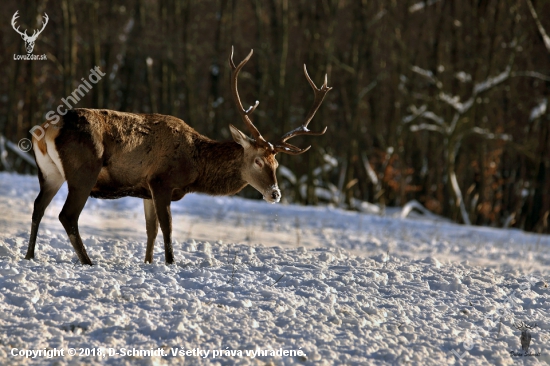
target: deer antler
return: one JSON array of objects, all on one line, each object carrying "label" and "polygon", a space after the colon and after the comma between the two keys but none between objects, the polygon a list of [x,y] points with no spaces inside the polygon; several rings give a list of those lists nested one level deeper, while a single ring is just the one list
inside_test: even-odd
[{"label": "deer antler", "polygon": [[19,29],[20,25],[16,27],[16,20],[19,16],[17,10],[16,12],[12,18],[11,24],[14,30],[22,36],[23,36],[26,41],[28,40],[35,41],[38,36],[45,28],[49,20],[49,18],[45,12],[43,17],[44,19],[42,28],[38,31],[34,30],[32,35],[30,37],[26,32],[28,31],[21,32]]},{"label": "deer antler", "polygon": [[536,323],[530,323],[532,324],[525,323],[522,321],[518,322],[520,323],[516,323],[515,322],[514,327],[519,330],[533,329],[538,326],[537,325]]},{"label": "deer antler", "polygon": [[273,146],[266,141],[252,122],[249,116],[252,114],[259,104],[259,100],[252,106],[245,110],[241,102],[238,91],[237,84],[238,76],[240,71],[249,60],[253,53],[252,49],[245,59],[243,59],[236,67],[233,60],[234,48],[232,47],[229,63],[232,70],[231,77],[231,90],[239,113],[250,132],[257,143],[273,151]]},{"label": "deer antler", "polygon": [[322,103],[326,94],[333,88],[327,86],[327,77],[326,73],[323,85],[318,89],[308,74],[306,66],[304,63],[304,73],[309,83],[313,89],[315,95],[313,104],[309,111],[303,124],[299,127],[283,135],[281,139],[274,144],[274,148],[275,152],[280,152],[293,155],[301,154],[309,150],[311,146],[304,149],[301,149],[293,145],[286,142],[289,139],[295,136],[302,135],[313,135],[315,136],[322,135],[326,132],[327,128],[320,132],[312,132],[307,127]]},{"label": "deer antler", "polygon": [[24,32],[19,31],[19,27],[18,25],[16,29],[16,19],[19,17],[18,12],[17,10],[16,13],[13,15],[11,23],[12,26],[15,31],[22,36],[28,38],[28,34],[27,36],[26,31]]},{"label": "deer antler", "polygon": [[45,12],[43,17],[44,19],[42,28],[38,31],[36,30],[34,30],[33,34],[30,38],[36,39],[38,36],[38,35],[42,33],[42,32],[45,28],[49,20],[49,18]]}]

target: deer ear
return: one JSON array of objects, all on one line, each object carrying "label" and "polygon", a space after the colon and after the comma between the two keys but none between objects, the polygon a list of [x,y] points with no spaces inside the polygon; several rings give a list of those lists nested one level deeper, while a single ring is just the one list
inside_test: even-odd
[{"label": "deer ear", "polygon": [[251,140],[246,135],[231,124],[229,125],[232,136],[235,142],[242,146],[245,150],[251,146]]}]

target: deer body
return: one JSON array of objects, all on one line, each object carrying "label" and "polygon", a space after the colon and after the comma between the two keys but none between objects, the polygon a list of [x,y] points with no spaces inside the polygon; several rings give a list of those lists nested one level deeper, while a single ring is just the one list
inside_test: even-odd
[{"label": "deer body", "polygon": [[230,58],[232,69],[232,89],[242,118],[254,137],[250,138],[230,124],[230,130],[234,141],[218,142],[200,134],[180,119],[167,115],[126,113],[109,110],[79,109],[69,110],[58,122],[46,121],[42,126],[45,132],[41,139],[33,138],[33,149],[39,172],[40,192],[34,203],[30,240],[25,259],[33,259],[38,229],[45,210],[63,183],[67,180],[68,196],[59,217],[82,264],[92,264],[83,245],[78,228],[78,218],[89,196],[104,199],[113,199],[130,196],[144,199],[147,239],[145,262],[152,262],[154,245],[159,226],[163,233],[166,263],[173,263],[172,234],[170,203],[181,199],[188,193],[195,192],[213,195],[233,195],[249,184],[262,193],[266,201],[274,203],[281,199],[275,173],[278,164],[275,158],[277,152],[297,154],[307,151],[286,143],[289,138],[300,134],[319,135],[308,130],[307,125],[330,88],[326,86],[326,80],[320,90],[316,88],[306,72],[306,76],[314,89],[316,98],[305,123],[300,127],[284,135],[282,139],[274,145],[266,142],[249,119],[249,115],[257,105],[246,110],[242,109],[236,86],[238,73],[251,56],[252,52],[236,68]]},{"label": "deer body", "polygon": [[184,122],[174,117],[157,114],[142,114],[124,113],[108,110],[76,109],[68,112],[60,123],[59,133],[55,138],[59,143],[59,156],[69,155],[72,150],[71,143],[78,143],[87,146],[95,156],[100,167],[96,182],[91,191],[90,196],[95,198],[112,199],[129,196],[147,199],[152,199],[149,181],[153,177],[169,181],[172,192],[171,197],[173,201],[180,200],[186,193],[197,192],[215,195],[228,195],[237,193],[248,184],[241,178],[241,164],[243,153],[242,147],[233,141],[223,142],[214,141],[198,133]]}]

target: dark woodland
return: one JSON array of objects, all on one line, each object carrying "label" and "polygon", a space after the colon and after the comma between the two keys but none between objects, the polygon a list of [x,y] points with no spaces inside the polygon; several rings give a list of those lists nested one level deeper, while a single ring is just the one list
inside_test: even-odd
[{"label": "dark woodland", "polygon": [[[203,1],[161,0],[2,0],[0,16],[0,169],[35,174],[36,170],[3,142],[30,138],[30,128],[45,121],[46,112],[56,109],[97,65],[106,74],[75,107],[112,109],[119,111],[168,114],[182,119],[202,134],[218,140],[230,140],[229,123],[244,129],[231,95],[228,58],[233,44],[236,59],[242,60],[252,48],[255,54],[240,74],[239,89],[245,107],[261,101],[251,119],[269,142],[301,124],[314,95],[302,72],[304,62],[312,79],[320,86],[326,72],[331,90],[310,125],[311,130],[329,129],[323,137],[296,137],[296,146],[312,146],[311,150],[299,156],[279,155],[279,183],[286,201],[312,205],[329,204],[357,211],[403,205],[415,200],[432,212],[460,223],[514,228],[550,234],[550,114],[547,107],[550,90],[550,1],[534,0],[402,0],[209,0]],[[14,60],[14,55],[28,54],[22,39],[11,26],[12,16],[19,10],[18,26],[29,34],[42,27],[45,12],[50,20],[35,42],[34,55],[47,55],[47,61]],[[261,198],[254,189],[245,189],[240,195]]]}]

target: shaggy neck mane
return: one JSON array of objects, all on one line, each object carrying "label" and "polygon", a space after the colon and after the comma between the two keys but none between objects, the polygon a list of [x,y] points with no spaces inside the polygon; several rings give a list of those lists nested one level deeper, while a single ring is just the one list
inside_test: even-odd
[{"label": "shaggy neck mane", "polygon": [[198,163],[197,166],[201,168],[197,181],[193,185],[196,192],[200,192],[215,195],[220,195],[235,194],[244,188],[248,183],[242,179],[241,172],[242,161],[244,153],[244,149],[234,141],[228,141],[222,142],[211,140],[199,140],[195,142],[196,152],[195,158]]}]

